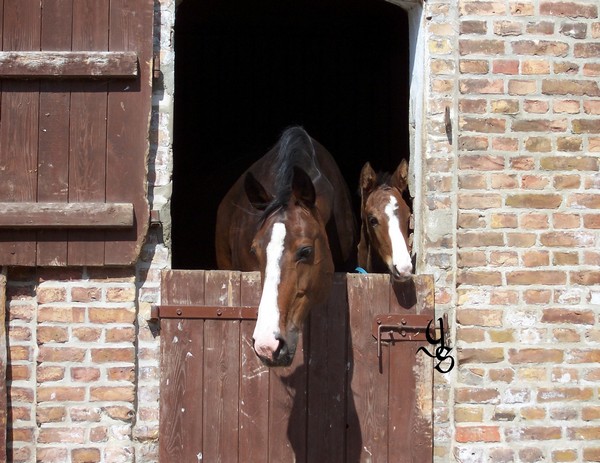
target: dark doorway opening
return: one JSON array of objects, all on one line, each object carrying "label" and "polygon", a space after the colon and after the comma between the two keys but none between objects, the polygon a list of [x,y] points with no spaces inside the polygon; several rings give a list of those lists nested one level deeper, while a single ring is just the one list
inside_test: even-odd
[{"label": "dark doorway opening", "polygon": [[407,13],[401,8],[379,0],[316,0],[208,1],[186,0],[177,10],[175,38],[176,61],[175,70],[174,154],[172,211],[172,266],[179,269],[215,269],[214,230],[216,211],[220,200],[243,171],[273,146],[284,128],[299,123],[333,154],[355,198],[358,215],[358,177],[364,162],[369,161],[376,170],[393,171],[402,159],[409,159],[409,41]]}]

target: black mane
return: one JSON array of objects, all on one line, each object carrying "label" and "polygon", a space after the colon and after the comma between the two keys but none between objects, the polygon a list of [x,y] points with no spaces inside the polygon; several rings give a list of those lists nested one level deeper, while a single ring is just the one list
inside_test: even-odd
[{"label": "black mane", "polygon": [[291,197],[292,193],[293,167],[298,166],[302,167],[306,165],[308,161],[313,162],[315,155],[314,147],[310,137],[306,131],[300,126],[293,126],[284,131],[275,147],[276,151],[275,178],[275,197],[262,213],[260,223],[262,224],[269,216],[277,211],[286,207]]}]

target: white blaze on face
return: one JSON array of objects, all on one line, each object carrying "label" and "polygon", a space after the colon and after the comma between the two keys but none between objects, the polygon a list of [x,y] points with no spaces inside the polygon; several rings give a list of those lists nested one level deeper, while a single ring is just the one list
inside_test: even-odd
[{"label": "white blaze on face", "polygon": [[282,223],[274,223],[270,240],[266,250],[266,256],[265,281],[259,306],[257,323],[253,334],[253,338],[255,342],[254,347],[258,355],[265,358],[272,359],[274,353],[279,346],[279,342],[277,338],[279,334],[279,322],[278,289],[280,281],[281,270],[280,266],[284,248],[284,241],[286,233],[285,225]]},{"label": "white blaze on face", "polygon": [[405,241],[400,229],[400,224],[396,212],[398,208],[398,202],[394,196],[390,196],[390,201],[385,208],[385,212],[388,218],[388,230],[392,248],[392,262],[387,262],[388,266],[393,266],[399,274],[408,274],[412,273],[412,261]]}]

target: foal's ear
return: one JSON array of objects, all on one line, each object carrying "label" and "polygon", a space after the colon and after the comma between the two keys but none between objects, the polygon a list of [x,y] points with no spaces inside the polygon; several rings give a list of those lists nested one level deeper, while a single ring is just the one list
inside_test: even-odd
[{"label": "foal's ear", "polygon": [[293,171],[292,192],[295,197],[309,207],[314,207],[316,200],[316,192],[311,178],[304,170],[294,165]]},{"label": "foal's ear", "polygon": [[259,210],[264,210],[268,205],[271,202],[272,198],[265,189],[262,185],[254,176],[251,172],[247,172],[244,181],[244,186],[246,194],[249,200],[253,207]]},{"label": "foal's ear", "polygon": [[374,190],[376,186],[377,178],[376,174],[369,162],[366,162],[361,170],[359,183],[360,195],[363,199],[367,196]]},{"label": "foal's ear", "polygon": [[397,168],[392,177],[390,182],[392,186],[396,188],[401,192],[402,192],[407,188],[408,184],[408,163],[404,158]]}]

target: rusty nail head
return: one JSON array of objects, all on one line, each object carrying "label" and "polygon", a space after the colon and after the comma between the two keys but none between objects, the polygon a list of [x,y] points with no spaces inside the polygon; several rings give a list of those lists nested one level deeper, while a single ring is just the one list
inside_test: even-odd
[{"label": "rusty nail head", "polygon": [[406,337],[406,332],[405,330],[401,330],[401,333],[400,333],[402,337]]},{"label": "rusty nail head", "polygon": [[406,325],[407,323],[405,319],[401,319],[401,321],[402,325]]},{"label": "rusty nail head", "polygon": [[182,311],[181,309],[177,309],[177,312],[176,312],[178,316],[181,316],[182,315]]},{"label": "rusty nail head", "polygon": [[217,311],[217,316],[221,316],[222,315],[222,311],[223,310],[219,309]]}]

